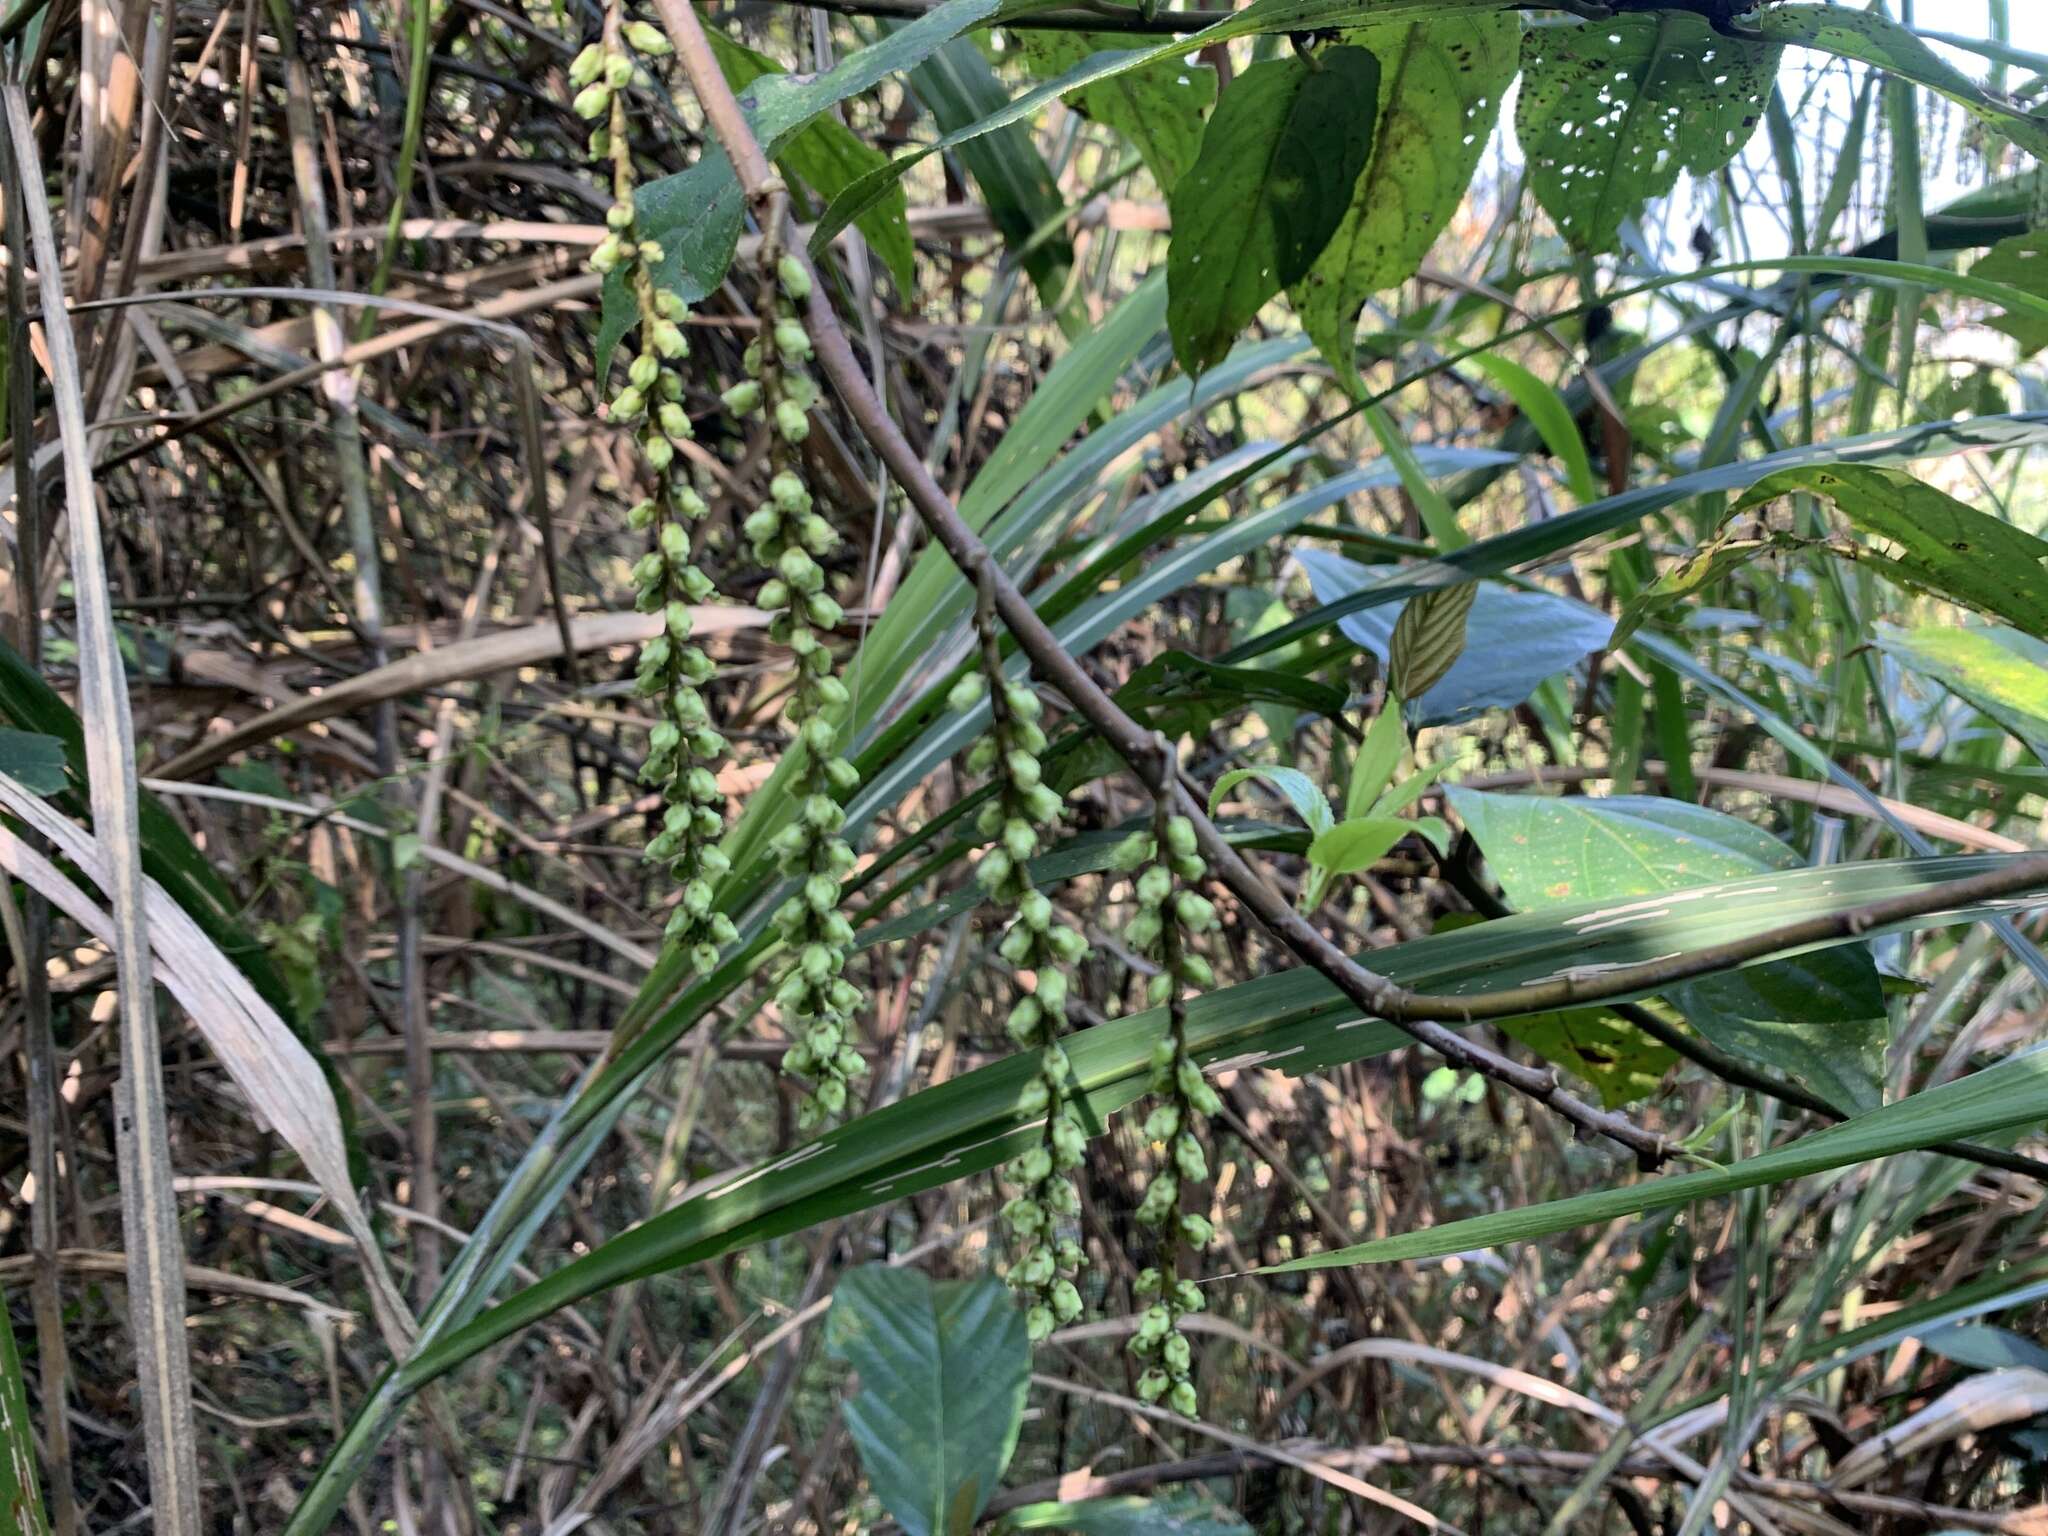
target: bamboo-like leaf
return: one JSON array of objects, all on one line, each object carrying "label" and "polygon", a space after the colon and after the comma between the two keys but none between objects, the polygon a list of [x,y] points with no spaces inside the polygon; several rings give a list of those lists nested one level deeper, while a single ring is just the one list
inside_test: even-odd
[{"label": "bamboo-like leaf", "polygon": [[[1,85],[9,145],[10,225],[24,212],[41,288],[43,335],[61,448],[70,535],[71,581],[76,604],[80,699],[95,835],[111,866],[112,944],[119,979],[120,1055],[116,1123],[129,1303],[156,1529],[172,1536],[199,1536],[201,1507],[185,1319],[184,1259],[174,1190],[145,904],[133,730],[123,658],[114,626],[99,518],[85,514],[97,505],[75,339],[59,276],[63,269],[50,217],[27,99],[18,83]],[[16,440],[17,462],[27,462],[33,448]]]},{"label": "bamboo-like leaf", "polygon": [[2037,1125],[2048,1116],[2048,1053],[2017,1057],[1795,1140],[1764,1154],[1725,1167],[1647,1179],[1628,1186],[1459,1221],[1312,1255],[1252,1272],[1266,1274],[1427,1258],[1548,1236],[1561,1231],[1779,1183],[1951,1141],[1991,1138]]},{"label": "bamboo-like leaf", "polygon": [[29,1414],[24,1380],[8,1314],[4,1290],[0,1292],[0,1527],[13,1536],[48,1536],[49,1529],[39,1486],[35,1437]]}]

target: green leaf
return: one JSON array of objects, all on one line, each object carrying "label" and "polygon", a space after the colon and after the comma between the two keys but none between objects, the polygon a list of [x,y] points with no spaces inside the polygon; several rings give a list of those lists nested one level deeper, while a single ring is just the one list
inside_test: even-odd
[{"label": "green leaf", "polygon": [[1522,414],[1536,430],[1551,454],[1562,463],[1568,488],[1581,504],[1589,504],[1599,497],[1599,484],[1594,478],[1585,442],[1572,412],[1559,391],[1520,364],[1489,351],[1473,357],[1470,362],[1508,392]]},{"label": "green leaf", "polygon": [[1402,819],[1365,817],[1344,821],[1320,834],[1310,843],[1308,860],[1332,877],[1339,877],[1368,869],[1416,826]]},{"label": "green leaf", "polygon": [[[2048,297],[2048,230],[2035,230],[1999,241],[1970,267],[1971,275],[2011,286],[2037,296]],[[2048,345],[2048,318],[2026,311],[2014,311],[1990,320],[1990,324],[2012,336],[2018,344],[2021,357],[2029,357]]]},{"label": "green leaf", "polygon": [[1003,1531],[1061,1530],[1084,1536],[1246,1536],[1250,1529],[1239,1515],[1215,1503],[1197,1489],[1172,1487],[1149,1499],[1132,1496],[1107,1497],[1077,1502],[1044,1502],[1021,1506],[1004,1514],[998,1528]]},{"label": "green leaf", "polygon": [[1390,692],[1402,700],[1419,699],[1449,672],[1465,650],[1467,620],[1479,592],[1478,584],[1467,582],[1419,594],[1406,602],[1394,627],[1389,647],[1388,672]]},{"label": "green leaf", "polygon": [[[1614,903],[1584,927],[1629,926],[1654,916],[1683,916],[1699,883],[1796,869],[1797,856],[1771,835],[1739,819],[1681,801],[1638,797],[1574,798],[1495,794],[1454,787],[1447,792],[1514,907],[1527,910],[1596,897]],[[1699,1033],[1733,1054],[1771,1064],[1846,1111],[1876,1103],[1887,1017],[1874,968],[1861,946],[1845,946],[1672,987],[1669,999]]]},{"label": "green leaf", "polygon": [[1168,321],[1176,358],[1191,377],[1217,364],[1268,299],[1307,274],[1343,215],[1371,149],[1379,82],[1379,63],[1366,48],[1340,47],[1253,65],[1225,93],[1205,131],[1198,160],[1173,188],[1169,201],[1173,232],[1168,259]]},{"label": "green leaf", "polygon": [[1525,36],[1516,125],[1534,195],[1575,248],[1596,254],[1616,249],[1621,225],[1650,199],[1671,191],[1682,168],[1704,178],[1720,170],[1744,147],[1762,117],[1777,68],[1778,48],[1730,37],[1695,14],[1667,10],[1586,23],[1532,28]]},{"label": "green leaf", "polygon": [[1397,700],[1390,698],[1367,730],[1354,764],[1347,791],[1345,813],[1347,818],[1362,816],[1372,811],[1410,745]]},{"label": "green leaf", "polygon": [[835,1290],[826,1328],[827,1348],[859,1373],[859,1391],[844,1404],[844,1420],[876,1495],[909,1536],[966,1536],[997,1486],[1018,1441],[1028,1383],[1030,1350],[1025,1324],[1006,1287],[992,1276],[939,1283],[912,1269],[870,1263],[843,1276]]},{"label": "green leaf", "polygon": [[[889,157],[870,145],[836,116],[823,112],[791,137],[777,157],[778,164],[829,202],[862,177],[887,163]],[[906,198],[900,183],[892,183],[867,204],[855,222],[904,294],[912,291],[914,281],[914,250],[908,224]],[[706,31],[727,80],[737,92],[766,75],[783,73],[782,66],[768,56],[730,40],[713,28]]]},{"label": "green leaf", "polygon": [[[1216,72],[1210,65],[1191,65],[1180,59],[1164,59],[1122,73],[1074,92],[1070,105],[1083,116],[1118,133],[1136,150],[1162,191],[1169,193],[1199,152],[1204,118],[1217,98]],[[1151,48],[1155,40],[1141,34],[1083,33],[1035,28],[1014,33],[1027,65],[1040,77],[1056,77],[1071,71],[1093,53]]]},{"label": "green leaf", "polygon": [[0,1292],[0,1528],[15,1536],[48,1536],[49,1529],[39,1488],[36,1445],[20,1363],[5,1302],[4,1292]]},{"label": "green leaf", "polygon": [[69,784],[65,744],[55,736],[0,728],[0,770],[38,796],[49,797],[63,792]]},{"label": "green leaf", "polygon": [[1499,1021],[1499,1028],[1539,1056],[1593,1085],[1603,1106],[1616,1109],[1648,1097],[1658,1090],[1666,1073],[1679,1061],[1678,1054],[1618,1016],[1603,1009],[1576,1009],[1521,1016]]},{"label": "green leaf", "polygon": [[1208,808],[1212,816],[1230,790],[1250,779],[1259,778],[1279,789],[1312,832],[1323,833],[1334,825],[1334,816],[1322,791],[1308,776],[1293,768],[1255,766],[1230,771],[1219,778],[1211,793]]},{"label": "green leaf", "polygon": [[1935,1087],[1726,1167],[1648,1179],[1629,1186],[1460,1221],[1355,1245],[1252,1271],[1264,1274],[1428,1258],[1544,1237],[1570,1229],[1762,1187],[1957,1140],[1985,1139],[2031,1127],[2048,1118],[2048,1053],[2014,1057],[1967,1077]]},{"label": "green leaf", "polygon": [[1289,285],[1289,297],[1311,339],[1350,389],[1360,389],[1354,341],[1360,313],[1367,299],[1412,277],[1458,207],[1486,145],[1501,101],[1519,66],[1520,16],[1508,13],[1451,17],[1401,26],[1369,26],[1345,32],[1340,40],[1369,49],[1380,62],[1378,121],[1369,161],[1338,226],[1306,277]]},{"label": "green leaf", "polygon": [[2024,741],[2037,758],[2048,764],[2048,645],[2008,628],[1935,626],[1905,629],[1879,623],[1872,636],[1873,644],[1904,666],[1938,682]]},{"label": "green leaf", "polygon": [[2048,156],[2048,122],[1989,92],[1941,58],[1907,28],[1876,11],[1820,4],[1767,6],[1747,24],[1775,43],[1809,47],[1876,66],[1893,75],[1924,85],[1958,103],[1968,112],[2037,157]]},{"label": "green leaf", "polygon": [[2004,620],[2036,638],[2048,638],[2048,543],[1997,517],[1979,511],[1899,470],[1863,465],[1839,464],[1783,470],[1760,481],[1732,510],[1739,514],[1796,492],[1807,492],[1832,504],[1859,533],[1885,542],[1875,546],[1856,544],[1844,552],[1879,569],[1903,585]]}]

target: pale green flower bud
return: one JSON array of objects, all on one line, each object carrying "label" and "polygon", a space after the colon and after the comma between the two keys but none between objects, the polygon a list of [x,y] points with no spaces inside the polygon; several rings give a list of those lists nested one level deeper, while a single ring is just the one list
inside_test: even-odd
[{"label": "pale green flower bud", "polygon": [[762,392],[759,382],[754,380],[745,380],[730,387],[722,393],[721,399],[727,409],[736,415],[743,416],[751,414],[761,408]]},{"label": "pale green flower bud", "polygon": [[673,50],[667,37],[660,29],[645,21],[633,20],[625,23],[621,33],[628,44],[642,54],[652,57],[665,56]]},{"label": "pale green flower bud", "polygon": [[595,81],[579,91],[573,99],[572,108],[576,115],[585,119],[594,119],[605,115],[610,108],[611,90],[603,81]]},{"label": "pale green flower bud", "polygon": [[801,260],[791,252],[783,252],[778,259],[777,266],[778,278],[785,294],[794,302],[802,303],[808,299],[812,290],[810,275]]},{"label": "pale green flower bud", "polygon": [[784,440],[793,444],[803,442],[809,434],[809,423],[803,409],[791,399],[785,398],[777,402],[775,410],[776,429]]},{"label": "pale green flower bud", "polygon": [[583,48],[574,58],[568,68],[568,77],[572,86],[580,88],[596,80],[603,70],[605,56],[603,47],[597,43],[591,43]]},{"label": "pale green flower bud", "polygon": [[628,55],[621,53],[608,53],[604,66],[604,81],[614,89],[623,89],[632,83],[634,71],[633,62]]},{"label": "pale green flower bud", "polygon": [[782,355],[799,360],[808,359],[812,354],[812,343],[801,321],[786,317],[776,321],[773,330],[776,349]]},{"label": "pale green flower bud", "polygon": [[986,681],[979,671],[971,671],[962,675],[953,686],[948,695],[947,702],[948,709],[955,713],[965,713],[980,703],[986,692]]}]

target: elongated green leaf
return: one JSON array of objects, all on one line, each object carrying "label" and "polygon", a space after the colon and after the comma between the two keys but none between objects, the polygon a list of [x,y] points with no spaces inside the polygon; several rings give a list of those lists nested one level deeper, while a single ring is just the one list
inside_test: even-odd
[{"label": "elongated green leaf", "polygon": [[1033,135],[1011,110],[1015,105],[975,42],[963,37],[948,42],[910,70],[907,84],[948,134],[959,134],[957,161],[970,177],[1012,257],[1025,268],[1044,306],[1061,310],[1068,334],[1079,334],[1080,312],[1062,304],[1074,253],[1061,218],[1066,203]]},{"label": "elongated green leaf", "polygon": [[37,1452],[22,1373],[3,1292],[0,1292],[0,1528],[14,1536],[48,1536],[48,1528],[37,1475]]},{"label": "elongated green leaf", "polygon": [[1488,141],[1504,94],[1518,69],[1522,22],[1518,13],[1455,16],[1407,25],[1362,27],[1342,34],[1342,42],[1368,48],[1380,62],[1379,115],[1370,158],[1337,228],[1305,277],[1289,286],[1289,297],[1319,351],[1351,388],[1359,389],[1354,340],[1360,313],[1369,297],[1412,276],[1458,207]]},{"label": "elongated green leaf", "polygon": [[859,1391],[845,1403],[844,1418],[873,1490],[908,1536],[965,1536],[995,1489],[1017,1443],[1029,1375],[1030,1349],[1025,1324],[1006,1287],[992,1276],[939,1283],[912,1269],[871,1263],[847,1273],[835,1289],[827,1324],[826,1346],[859,1374]]},{"label": "elongated green leaf", "polygon": [[2048,645],[2007,628],[1931,626],[1909,629],[1879,623],[1872,637],[1875,645],[1907,668],[1933,679],[2004,726],[2027,745],[2037,758],[2048,763]]},{"label": "elongated green leaf", "polygon": [[1570,407],[1556,389],[1519,364],[1496,353],[1487,352],[1474,357],[1471,362],[1507,392],[1563,468],[1568,487],[1582,505],[1596,500],[1599,494],[1585,443]]},{"label": "elongated green leaf", "polygon": [[1231,790],[1247,780],[1260,779],[1279,789],[1312,832],[1321,833],[1329,830],[1335,821],[1325,794],[1308,776],[1293,768],[1255,766],[1230,771],[1219,778],[1212,790],[1208,808],[1212,815]]},{"label": "elongated green leaf", "polygon": [[1409,832],[1415,830],[1414,824],[1395,818],[1362,817],[1342,822],[1320,834],[1310,843],[1308,859],[1332,878],[1356,873],[1371,867]]},{"label": "elongated green leaf", "polygon": [[1379,62],[1368,49],[1340,47],[1256,64],[1227,90],[1203,136],[1200,155],[1169,196],[1173,233],[1168,259],[1169,323],[1176,357],[1185,372],[1196,377],[1220,361],[1266,301],[1307,274],[1341,219],[1371,149],[1379,85]]},{"label": "elongated green leaf", "polygon": [[1831,465],[1783,470],[1760,481],[1733,509],[1737,514],[1802,490],[1830,502],[1858,532],[1885,542],[1856,554],[1900,583],[2006,621],[2036,638],[2048,638],[2048,543],[1997,517],[1977,510],[1899,470],[1860,465]]},{"label": "elongated green leaf", "polygon": [[1869,64],[1932,89],[1963,106],[1966,111],[2036,156],[2048,156],[2048,122],[2001,98],[1995,97],[1939,56],[1909,30],[1878,11],[1821,4],[1766,5],[1753,19],[1753,28],[1776,43],[1805,46]]},{"label": "elongated green leaf", "polygon": [[[824,111],[792,135],[779,154],[777,162],[828,201],[836,198],[862,177],[887,163],[887,158],[828,111]],[[914,286],[913,247],[907,220],[906,198],[900,183],[892,183],[863,208],[856,223],[901,290],[908,295]],[[782,67],[769,57],[730,40],[714,29],[706,32],[730,85],[741,91],[763,76],[782,73]]]},{"label": "elongated green leaf", "polygon": [[[1627,924],[1649,914],[1683,914],[1698,883],[1797,868],[1796,854],[1769,834],[1739,819],[1688,802],[1637,797],[1575,798],[1495,794],[1454,787],[1447,792],[1512,903],[1523,911],[1597,897],[1614,903],[1604,921]],[[1734,1055],[1768,1063],[1847,1111],[1876,1103],[1885,1037],[1885,1010],[1874,967],[1862,946],[1844,946],[1672,988],[1669,999],[1700,1033]]]},{"label": "elongated green leaf", "polygon": [[[847,1124],[671,1209],[519,1291],[406,1362],[398,1380],[408,1393],[541,1317],[611,1286],[692,1263],[983,1171],[1022,1150],[1040,1131],[1022,1101],[1038,1061],[1027,1052],[944,1082]],[[1871,862],[1822,870],[1801,870],[1703,888],[1666,916],[1647,912],[1626,923],[1609,921],[1611,902],[1526,914],[1373,952],[1371,964],[1403,987],[1458,995],[1646,960],[1678,948],[1701,948],[2003,867],[2011,854]],[[1384,1053],[1408,1042],[1394,1026],[1364,1018],[1318,974],[1291,970],[1188,999],[1185,1022],[1190,1049],[1204,1066],[1265,1064],[1306,1073]],[[1147,1090],[1150,1051],[1167,1023],[1164,1010],[1152,1010],[1074,1033],[1064,1039],[1077,1092],[1075,1113],[1092,1135]],[[1966,920],[1971,914],[1950,910],[1920,920],[1922,926]],[[714,996],[727,982],[706,984]]]},{"label": "elongated green leaf", "polygon": [[[1078,113],[1122,135],[1138,153],[1162,191],[1168,193],[1194,161],[1199,149],[1204,118],[1217,98],[1215,69],[1169,58],[1135,68],[1074,92],[1071,103]],[[1056,77],[1073,70],[1095,52],[1149,49],[1154,40],[1141,34],[1084,33],[1025,28],[1015,33],[1027,63],[1040,77]]]},{"label": "elongated green leaf", "polygon": [[1544,1237],[1565,1230],[1783,1182],[1955,1140],[1994,1137],[2048,1120],[2048,1053],[2012,1059],[1792,1141],[1765,1154],[1721,1168],[1642,1180],[1634,1185],[1460,1221],[1326,1252],[1253,1271],[1262,1274],[1419,1259]]},{"label": "elongated green leaf", "polygon": [[1345,814],[1347,818],[1365,815],[1372,810],[1391,780],[1409,746],[1408,736],[1398,708],[1390,702],[1374,719],[1360,747],[1347,788]]},{"label": "elongated green leaf", "polygon": [[1761,119],[1776,71],[1778,49],[1718,33],[1703,17],[1674,9],[1567,26],[1538,27],[1526,33],[1516,127],[1536,197],[1574,247],[1596,253],[1615,249],[1622,221],[1635,215],[1647,200],[1671,191],[1682,168],[1702,177],[1720,170],[1743,148]]},{"label": "elongated green leaf", "polygon": [[1413,597],[1404,605],[1389,642],[1388,675],[1391,693],[1404,700],[1419,700],[1448,674],[1466,650],[1466,623],[1480,588],[1475,582],[1433,590]]}]

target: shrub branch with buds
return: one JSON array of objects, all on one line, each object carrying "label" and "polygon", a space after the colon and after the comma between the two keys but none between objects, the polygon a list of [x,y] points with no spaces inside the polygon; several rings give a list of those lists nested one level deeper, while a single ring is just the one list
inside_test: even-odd
[{"label": "shrub branch with buds", "polygon": [[1190,820],[1172,813],[1162,796],[1151,829],[1128,837],[1117,851],[1117,866],[1135,873],[1136,912],[1123,935],[1131,948],[1160,967],[1148,984],[1148,1002],[1167,1008],[1168,1026],[1152,1050],[1149,1084],[1157,1099],[1142,1127],[1147,1141],[1166,1148],[1165,1163],[1153,1175],[1134,1215],[1159,1236],[1156,1263],[1139,1274],[1136,1291],[1145,1305],[1129,1346],[1145,1365],[1136,1388],[1144,1402],[1164,1401],[1176,1412],[1193,1417],[1198,1408],[1190,1341],[1180,1324],[1186,1315],[1204,1310],[1204,1298],[1193,1278],[1194,1260],[1210,1243],[1214,1230],[1207,1215],[1187,1208],[1183,1196],[1208,1177],[1208,1161],[1199,1128],[1222,1108],[1220,1098],[1188,1051],[1183,1000],[1187,988],[1206,989],[1215,983],[1209,962],[1190,948],[1188,940],[1217,928],[1215,907],[1195,889],[1206,873]]},{"label": "shrub branch with buds", "polygon": [[1042,831],[1057,824],[1064,809],[1061,796],[1043,781],[1040,758],[1047,744],[1038,695],[1026,684],[1008,682],[1004,673],[991,589],[985,582],[976,614],[982,670],[965,675],[948,701],[961,714],[989,695],[993,727],[966,754],[969,773],[996,776],[996,796],[981,810],[976,829],[994,843],[976,865],[976,879],[989,899],[1015,913],[998,950],[1012,967],[1033,973],[1033,990],[1020,997],[1008,1014],[1007,1031],[1020,1047],[1038,1050],[1039,1071],[1024,1090],[1019,1107],[1026,1116],[1044,1116],[1040,1141],[1013,1160],[1007,1169],[1019,1192],[1004,1206],[1003,1218],[1013,1243],[1009,1282],[1024,1302],[1028,1335],[1036,1342],[1079,1316],[1084,1306],[1073,1278],[1084,1260],[1079,1242],[1061,1227],[1079,1217],[1079,1196],[1070,1174],[1083,1161],[1086,1137],[1072,1110],[1072,1071],[1058,1038],[1065,1024],[1070,969],[1085,959],[1089,947],[1080,931],[1060,917],[1049,898],[1032,885],[1028,863],[1039,851]]},{"label": "shrub branch with buds", "polygon": [[695,970],[708,970],[737,934],[728,916],[714,910],[714,885],[730,866],[717,845],[723,833],[723,801],[712,767],[728,746],[711,721],[701,689],[714,671],[707,654],[691,641],[693,607],[713,596],[713,585],[694,561],[692,526],[707,517],[709,507],[690,481],[681,445],[694,436],[679,365],[689,354],[682,298],[657,280],[663,249],[639,225],[626,103],[626,90],[646,75],[636,56],[655,57],[670,52],[666,36],[645,21],[625,21],[616,2],[607,12],[603,41],[582,49],[570,66],[577,114],[593,122],[589,152],[610,166],[613,190],[606,235],[589,258],[594,271],[624,276],[635,303],[637,348],[627,370],[627,382],[607,402],[609,420],[630,427],[656,491],[629,509],[628,526],[650,536],[650,547],[633,568],[637,608],[663,617],[663,629],[643,646],[638,662],[635,688],[659,710],[641,775],[644,783],[659,787],[664,803],[661,828],[648,843],[647,858],[667,865],[681,892],[664,932],[667,940],[683,949]]},{"label": "shrub branch with buds", "polygon": [[791,956],[775,988],[775,999],[794,1038],[783,1068],[810,1088],[797,1117],[806,1130],[846,1110],[850,1083],[865,1071],[865,1061],[851,1041],[851,1024],[862,1000],[858,989],[841,975],[855,935],[839,908],[842,883],[855,865],[855,854],[841,833],[846,818],[841,802],[859,782],[856,770],[841,754],[841,728],[835,721],[850,700],[825,637],[845,616],[826,589],[826,572],[819,562],[837,547],[840,535],[814,505],[798,454],[820,391],[806,369],[812,346],[798,311],[812,285],[808,269],[790,253],[776,254],[772,238],[764,239],[757,335],[743,355],[747,377],[722,396],[734,414],[766,422],[769,496],[742,525],[754,557],[769,573],[756,602],[773,613],[767,634],[796,657],[797,681],[789,712],[801,754],[797,817],[773,840],[780,871],[797,885],[775,914],[776,927]]}]

